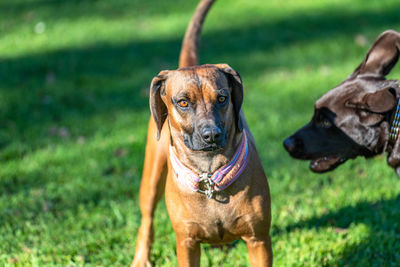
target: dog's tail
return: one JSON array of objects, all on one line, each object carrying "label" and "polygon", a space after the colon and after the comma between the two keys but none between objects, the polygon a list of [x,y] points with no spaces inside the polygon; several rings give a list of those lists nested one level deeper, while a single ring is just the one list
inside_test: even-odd
[{"label": "dog's tail", "polygon": [[202,30],[202,26],[205,18],[209,10],[212,5],[216,0],[201,0],[197,7],[193,16],[189,24],[187,29],[183,40],[182,47],[179,60],[179,67],[186,67],[198,64],[198,48],[200,36]]}]

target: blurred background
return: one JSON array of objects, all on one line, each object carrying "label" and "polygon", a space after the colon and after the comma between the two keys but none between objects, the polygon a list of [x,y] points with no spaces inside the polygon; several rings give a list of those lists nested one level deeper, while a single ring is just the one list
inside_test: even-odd
[{"label": "blurred background", "polygon": [[[11,0],[0,0],[0,266],[127,266],[133,257],[140,217],[138,205],[138,189],[140,183],[149,110],[148,105],[148,88],[151,80],[160,70],[176,68],[183,34],[198,0]],[[292,160],[282,147],[282,140],[311,119],[314,103],[322,94],[342,81],[356,68],[377,36],[386,29],[400,30],[400,2],[396,0],[269,0],[219,0],[211,10],[205,24],[200,47],[200,63],[228,63],[241,74],[245,87],[244,110],[257,143],[261,158],[270,183],[272,198],[272,237],[275,266],[400,266],[400,182],[391,168],[387,166],[385,155],[367,161],[362,158],[351,160],[333,172],[321,175],[310,173],[307,162]],[[152,258],[157,266],[176,266],[175,239],[163,201],[156,212],[156,234]],[[220,250],[203,245],[202,266],[248,266],[247,250],[243,242],[237,242],[233,248]],[[396,67],[389,77],[400,78],[400,68]]]}]

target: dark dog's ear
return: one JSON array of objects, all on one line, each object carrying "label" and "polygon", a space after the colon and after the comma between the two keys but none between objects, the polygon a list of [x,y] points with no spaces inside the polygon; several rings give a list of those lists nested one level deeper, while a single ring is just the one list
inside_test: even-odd
[{"label": "dark dog's ear", "polygon": [[375,113],[384,113],[392,110],[395,106],[397,102],[396,99],[396,90],[390,87],[389,88],[381,89],[376,91],[372,93],[368,93],[363,96],[361,100],[354,101],[348,100],[345,104],[345,106],[358,109],[365,110]]},{"label": "dark dog's ear", "polygon": [[150,88],[150,105],[151,113],[156,124],[157,128],[157,141],[160,137],[162,127],[168,115],[168,111],[166,106],[161,97],[161,95],[165,95],[165,82],[168,76],[168,71],[161,71],[157,76],[153,78]]},{"label": "dark dog's ear", "polygon": [[365,109],[369,110],[376,113],[384,113],[390,111],[395,107],[397,103],[396,98],[396,93],[395,89],[391,88],[386,88],[377,91],[373,93],[366,94],[363,98],[362,102],[365,104]]},{"label": "dark dog's ear", "polygon": [[379,77],[383,77],[387,75],[395,65],[398,60],[400,52],[400,35],[397,31],[389,30],[381,34],[374,43],[370,49],[362,62],[356,69],[350,78],[355,77],[359,75],[370,75]]},{"label": "dark dog's ear", "polygon": [[[390,87],[378,90],[372,93],[368,93],[363,96],[361,100],[354,101],[350,100],[345,103],[345,106],[357,109],[356,113],[359,115],[360,122],[368,125],[372,125],[377,123],[381,121],[384,117],[384,113],[391,111],[395,107],[397,103],[396,98],[396,93],[395,89]],[[369,111],[367,113],[364,111]]]},{"label": "dark dog's ear", "polygon": [[242,120],[241,122],[240,116],[240,112],[243,101],[243,90],[242,81],[240,76],[238,72],[237,72],[228,65],[226,64],[215,64],[215,66],[219,69],[227,76],[228,80],[229,83],[232,89],[232,103],[234,108],[236,119],[236,124],[239,131],[242,131],[243,127]]}]

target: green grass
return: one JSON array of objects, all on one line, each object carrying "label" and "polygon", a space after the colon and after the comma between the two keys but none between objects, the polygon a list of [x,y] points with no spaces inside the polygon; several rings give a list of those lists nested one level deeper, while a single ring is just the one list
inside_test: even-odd
[{"label": "green grass", "polygon": [[[125,0],[70,0],[0,0],[0,266],[127,266],[133,257],[139,221],[138,192],[142,168],[148,116],[148,87],[151,80],[161,69],[176,69],[182,36],[197,1]],[[253,133],[270,183],[272,198],[272,235],[275,266],[400,266],[400,183],[384,156],[369,160],[361,158],[350,161],[333,172],[321,175],[310,173],[307,163],[291,159],[282,147],[282,140],[311,118],[314,100],[347,77],[358,64],[377,35],[389,28],[400,30],[400,3],[396,0],[339,0],[235,1],[219,0],[212,9],[206,22],[200,48],[201,63],[228,63],[242,74],[245,86],[244,110]],[[152,258],[158,266],[176,266],[174,233],[170,225],[165,205],[161,203],[156,215],[156,235]],[[222,251],[203,245],[202,266],[248,266],[247,248],[239,241],[231,251]],[[365,46],[354,41],[359,33],[367,39]],[[398,67],[389,77],[400,78]]]}]

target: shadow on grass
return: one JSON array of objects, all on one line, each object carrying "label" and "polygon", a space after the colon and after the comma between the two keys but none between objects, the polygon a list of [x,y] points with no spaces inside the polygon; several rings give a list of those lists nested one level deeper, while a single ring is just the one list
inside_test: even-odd
[{"label": "shadow on grass", "polygon": [[352,225],[364,224],[368,227],[369,235],[367,239],[361,241],[357,244],[347,246],[342,253],[339,259],[335,259],[330,262],[332,266],[399,266],[400,262],[400,246],[398,242],[400,239],[400,196],[391,199],[374,202],[361,202],[351,206],[347,206],[321,216],[316,216],[287,227],[283,229],[276,229],[272,231],[274,235],[284,232],[290,232],[303,229],[317,229],[329,227],[334,229],[338,232],[346,234],[348,228]]}]

